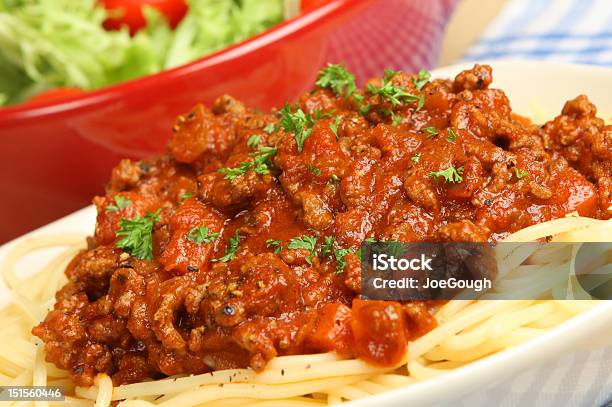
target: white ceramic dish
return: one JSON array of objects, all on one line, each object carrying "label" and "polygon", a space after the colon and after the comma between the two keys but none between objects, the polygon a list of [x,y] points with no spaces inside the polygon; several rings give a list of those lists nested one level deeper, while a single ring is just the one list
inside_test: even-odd
[{"label": "white ceramic dish", "polygon": [[[534,340],[506,351],[494,355],[440,377],[353,403],[352,407],[372,406],[417,406],[447,404],[514,405],[531,404],[537,400],[538,405],[588,405],[602,404],[607,397],[612,396],[612,374],[609,368],[612,364],[612,301],[607,301]],[[528,116],[551,118],[560,111],[565,101],[584,92],[597,105],[604,118],[609,118],[612,111],[612,69],[540,62],[496,61],[491,63],[494,69],[494,86],[504,89],[509,97],[515,112]],[[59,233],[71,233],[92,234],[95,221],[95,209],[90,206],[8,243],[0,248],[0,260],[9,248],[18,241],[32,236]],[[47,251],[34,256],[30,256],[20,263],[20,268],[26,273],[40,266],[52,254]],[[451,77],[472,64],[463,64],[439,69],[431,73],[436,77]],[[8,301],[7,289],[0,282],[0,303]],[[571,374],[576,371],[581,372],[579,379]]]}]

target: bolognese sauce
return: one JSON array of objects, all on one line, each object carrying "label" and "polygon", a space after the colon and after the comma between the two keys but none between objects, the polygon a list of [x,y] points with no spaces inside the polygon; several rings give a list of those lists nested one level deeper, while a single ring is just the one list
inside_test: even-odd
[{"label": "bolognese sauce", "polygon": [[366,240],[492,242],[533,224],[572,214],[609,219],[612,187],[612,128],[596,117],[596,109],[584,95],[566,103],[560,116],[540,127],[513,113],[504,91],[491,88],[492,69],[482,64],[460,73],[454,80],[431,80],[425,70],[415,75],[390,71],[358,90],[352,75],[341,66],[330,65],[321,71],[315,88],[295,103],[268,114],[253,110],[229,96],[220,97],[211,108],[199,105],[177,120],[165,155],[136,162],[123,159],[113,171],[104,196],[93,199],[98,212],[95,233],[88,241],[88,247],[73,259],[66,271],[69,281],[57,294],[55,307],[32,332],[45,342],[47,360],[69,371],[78,385],[91,385],[96,373],[108,373],[117,385],[184,373],[200,373],[225,368],[250,367],[259,372],[274,356],[332,351],[382,366],[392,366],[402,360],[409,342],[434,328],[433,303],[360,300],[359,246]]}]

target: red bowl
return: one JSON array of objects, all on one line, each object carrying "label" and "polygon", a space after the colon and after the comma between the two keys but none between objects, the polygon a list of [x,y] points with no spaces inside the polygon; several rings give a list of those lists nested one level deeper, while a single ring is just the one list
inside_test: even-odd
[{"label": "red bowl", "polygon": [[0,109],[0,188],[4,197],[0,202],[0,243],[88,204],[94,195],[100,194],[113,166],[123,157],[138,158],[162,152],[175,117],[188,110],[197,102],[209,104],[219,95],[230,94],[252,106],[267,110],[294,98],[311,87],[320,67],[328,62],[345,63],[361,81],[381,73],[385,67],[413,71],[433,65],[438,53],[441,37],[456,0],[333,0],[328,4],[288,21],[246,41],[181,67],[58,102]]}]

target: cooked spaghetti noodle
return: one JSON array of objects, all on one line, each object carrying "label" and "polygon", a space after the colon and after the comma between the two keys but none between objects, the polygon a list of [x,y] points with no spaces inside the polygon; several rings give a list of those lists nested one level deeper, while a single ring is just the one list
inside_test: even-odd
[{"label": "cooked spaghetti noodle", "polygon": [[[389,368],[374,367],[358,359],[343,359],[332,353],[278,357],[270,361],[263,372],[257,373],[250,369],[221,370],[205,374],[169,377],[161,380],[115,386],[106,374],[99,374],[94,385],[88,388],[74,387],[67,373],[44,361],[44,352],[40,341],[31,335],[31,328],[52,304],[55,291],[65,283],[64,271],[67,261],[83,247],[82,236],[53,235],[25,239],[14,245],[6,255],[1,266],[4,281],[10,290],[13,303],[0,311],[0,323],[3,327],[4,341],[0,351],[0,385],[61,385],[67,393],[65,406],[109,406],[112,401],[120,401],[119,406],[143,407],[148,406],[318,406],[359,399],[438,376],[489,355],[532,339],[596,305],[596,301],[542,300],[501,301],[450,301],[436,312],[438,326],[423,336],[411,342],[401,363]],[[599,241],[612,241],[612,222],[579,217],[567,217],[528,227],[508,237],[507,241],[532,241],[551,236],[553,241],[582,242],[585,235],[596,236]],[[22,257],[44,248],[69,246],[37,273],[21,279],[16,272],[16,265]],[[520,264],[508,273],[521,273]],[[545,256],[537,261],[547,262]],[[40,402],[36,406],[47,405]]]}]

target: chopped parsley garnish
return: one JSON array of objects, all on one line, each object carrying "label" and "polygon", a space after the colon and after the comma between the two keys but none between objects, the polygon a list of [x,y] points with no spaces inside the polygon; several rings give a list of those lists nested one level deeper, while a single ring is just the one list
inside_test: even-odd
[{"label": "chopped parsley garnish", "polygon": [[343,273],[346,265],[345,256],[354,251],[351,249],[339,249],[335,251],[336,265],[336,273],[339,274]]},{"label": "chopped parsley garnish", "polygon": [[307,165],[308,170],[312,173],[317,176],[321,176],[321,171],[313,165],[309,163]]},{"label": "chopped parsley garnish", "polygon": [[452,166],[447,169],[429,173],[428,176],[437,178],[440,177],[444,178],[445,182],[456,183],[464,181],[460,174],[464,173],[463,172],[463,166],[456,169]]},{"label": "chopped parsley garnish", "polygon": [[391,116],[393,115],[393,111],[389,109],[385,108],[380,108],[382,109],[379,109],[382,114],[387,117],[387,116]]},{"label": "chopped parsley garnish", "polygon": [[[414,77],[412,80],[414,85],[418,91],[422,91],[423,88],[427,83],[431,77],[431,75],[427,70],[421,69],[418,74],[416,80]],[[421,92],[418,102],[417,106],[416,111],[420,111],[423,107],[425,102],[425,94]]]},{"label": "chopped parsley garnish", "polygon": [[199,244],[208,243],[212,243],[216,240],[219,235],[219,232],[210,233],[208,226],[199,226],[191,229],[187,235],[186,234],[187,239],[195,243]]},{"label": "chopped parsley garnish", "polygon": [[310,135],[312,131],[312,119],[306,116],[306,114],[296,105],[296,109],[294,113],[287,102],[280,112],[281,117],[280,124],[287,132],[293,133],[297,146],[298,152],[302,151],[304,142]]},{"label": "chopped parsley garnish", "polygon": [[341,117],[340,116],[336,116],[336,117],[332,123],[330,124],[330,128],[336,137],[337,139],[338,137],[338,127],[341,121]]},{"label": "chopped parsley garnish", "polygon": [[257,135],[251,135],[247,141],[247,146],[253,148],[258,147],[261,141],[261,136]]},{"label": "chopped parsley garnish", "polygon": [[415,162],[413,163],[418,163],[420,160],[420,155],[421,157],[420,153],[417,153],[411,157],[411,161]]},{"label": "chopped parsley garnish", "polygon": [[391,80],[396,73],[396,72],[389,70],[385,70],[385,74],[382,86],[380,87],[376,87],[371,84],[367,85],[367,91],[374,95],[379,95],[383,99],[395,106],[400,105],[404,102],[419,102],[419,97],[408,92],[404,89],[391,83]]},{"label": "chopped parsley garnish", "polygon": [[345,97],[349,97],[356,89],[355,76],[348,71],[343,65],[329,64],[319,72],[318,78],[315,83],[319,88],[326,88],[330,89],[338,96],[344,95]]},{"label": "chopped parsley garnish", "polygon": [[423,94],[422,93],[419,97],[416,109],[417,112],[421,110],[423,108],[425,101],[425,95]]},{"label": "chopped parsley garnish", "polygon": [[277,153],[277,149],[273,147],[262,146],[255,152],[249,154],[254,160],[242,162],[237,167],[231,168],[222,168],[218,170],[218,172],[225,175],[225,179],[231,181],[235,180],[238,176],[242,175],[251,170],[260,175],[265,175],[270,173],[269,167],[271,158]]},{"label": "chopped parsley garnish", "polygon": [[189,193],[184,193],[179,196],[181,202],[179,203],[183,203],[186,200],[192,197],[193,197],[193,193],[191,193],[187,192]]},{"label": "chopped parsley garnish", "polygon": [[303,249],[309,251],[310,255],[306,258],[307,264],[312,264],[312,260],[315,255],[315,248],[318,238],[316,237],[304,235],[299,237],[294,238],[290,241],[288,245],[288,249]]},{"label": "chopped parsley garnish", "polygon": [[275,132],[277,129],[275,124],[273,123],[268,123],[263,129],[263,131],[267,133],[267,134],[271,134]]},{"label": "chopped parsley garnish", "polygon": [[294,107],[295,111],[293,111],[290,105],[286,103],[279,113],[280,117],[280,125],[286,132],[293,133],[296,143],[298,152],[302,152],[304,142],[312,134],[312,128],[317,120],[328,118],[334,117],[332,112],[323,112],[319,109],[314,109],[311,115],[306,115],[297,104]]},{"label": "chopped parsley garnish", "polygon": [[276,254],[280,253],[282,249],[280,240],[273,239],[269,239],[267,240],[266,241],[266,247],[269,248],[274,248],[274,253]]},{"label": "chopped parsley garnish", "polygon": [[431,74],[426,70],[425,69],[421,69],[418,74],[417,77],[412,79],[413,83],[417,90],[421,91],[430,79],[431,78]]},{"label": "chopped parsley garnish", "polygon": [[449,126],[448,131],[447,141],[451,142],[455,142],[457,138],[457,137],[454,131]]},{"label": "chopped parsley garnish", "polygon": [[438,130],[433,126],[429,126],[422,129],[422,132],[424,132],[426,136],[426,138],[431,138],[437,135],[438,134]]},{"label": "chopped parsley garnish", "polygon": [[520,170],[519,168],[515,167],[514,166],[514,171],[516,176],[519,180],[529,175],[531,174],[528,171],[524,170]]},{"label": "chopped parsley garnish", "polygon": [[333,113],[335,110],[330,111],[332,112],[324,112],[320,109],[314,109],[311,114],[312,118],[317,121],[321,119],[327,118],[331,118],[333,117]]},{"label": "chopped parsley garnish", "polygon": [[358,109],[360,115],[363,116],[367,115],[371,109],[371,105],[363,105],[363,102],[365,98],[363,95],[357,94],[353,94],[353,98]]},{"label": "chopped parsley garnish", "polygon": [[383,76],[384,81],[390,81],[397,73],[398,72],[391,69],[385,68],[384,71],[384,78]]},{"label": "chopped parsley garnish", "polygon": [[397,115],[393,112],[391,112],[392,121],[392,125],[395,126],[399,125],[402,121],[403,119],[401,115]]},{"label": "chopped parsley garnish", "polygon": [[128,198],[126,198],[120,195],[115,195],[114,198],[115,204],[109,204],[106,208],[106,212],[115,212],[124,209],[128,208],[131,205],[132,201]]},{"label": "chopped parsley garnish", "polygon": [[271,247],[275,247],[280,245],[281,243],[281,241],[276,239],[270,239],[266,240],[266,246],[270,248]]},{"label": "chopped parsley garnish", "polygon": [[396,240],[389,240],[385,242],[384,242],[386,247],[385,251],[387,254],[397,258],[401,257],[404,254],[405,250],[405,244]]},{"label": "chopped parsley garnish", "polygon": [[131,255],[139,259],[152,260],[152,232],[154,224],[158,219],[159,210],[155,213],[146,212],[144,218],[137,215],[132,219],[122,218],[119,223],[120,229],[116,231],[116,236],[121,238],[116,243],[116,247],[123,249]]},{"label": "chopped parsley garnish", "polygon": [[333,236],[325,236],[324,241],[321,247],[321,255],[324,257],[328,257],[332,254],[333,250],[333,246],[335,241],[335,237]]},{"label": "chopped parsley garnish", "polygon": [[377,242],[377,240],[372,236],[373,237],[369,237],[364,240],[364,242],[368,243],[373,244]]},{"label": "chopped parsley garnish", "polygon": [[359,108],[359,113],[361,116],[365,116],[369,113],[372,108],[372,106],[370,105],[366,105]]},{"label": "chopped parsley garnish", "polygon": [[227,248],[224,255],[217,259],[213,259],[214,262],[227,262],[235,258],[239,247],[240,241],[240,231],[241,230],[237,229],[234,236],[230,237]]}]

